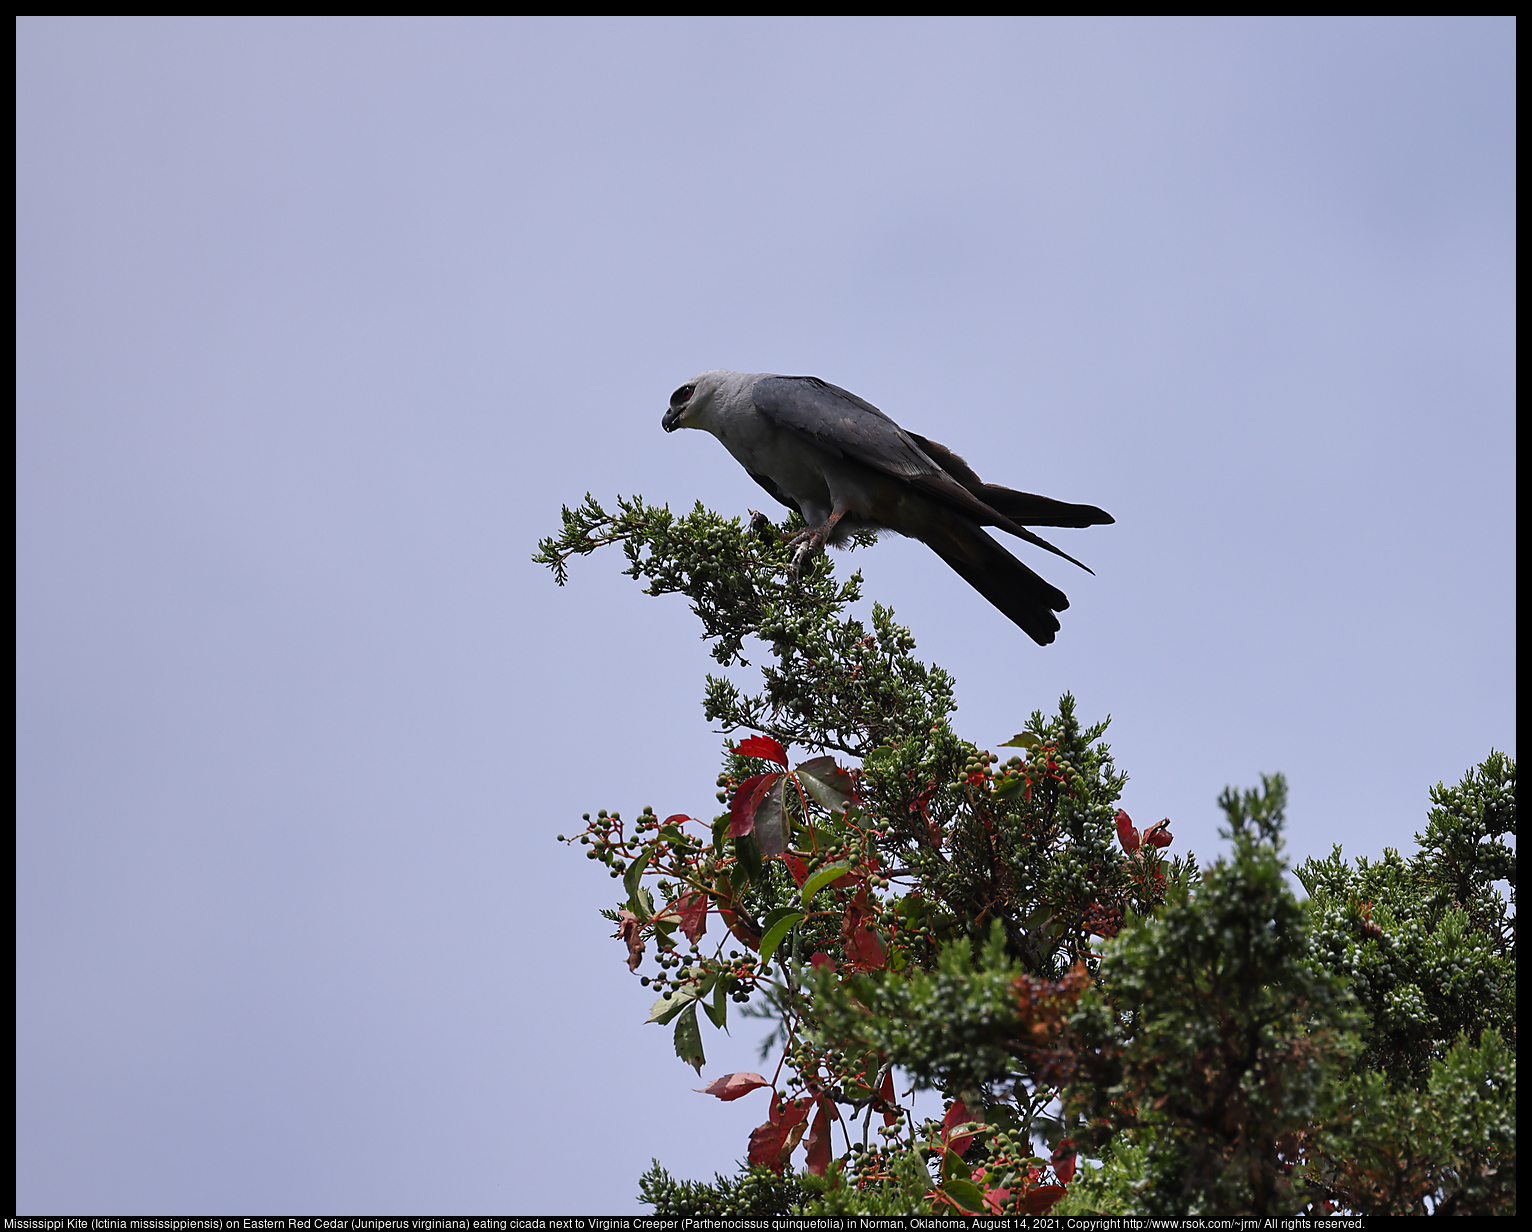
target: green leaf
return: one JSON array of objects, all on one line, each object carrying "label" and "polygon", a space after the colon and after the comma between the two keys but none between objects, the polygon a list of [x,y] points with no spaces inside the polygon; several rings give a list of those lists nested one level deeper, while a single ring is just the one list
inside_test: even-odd
[{"label": "green leaf", "polygon": [[[747,834],[733,840],[734,848],[739,868],[752,884],[760,885],[764,870],[760,847],[754,835]],[[736,890],[742,888],[742,881],[736,880]]]},{"label": "green leaf", "polygon": [[655,1022],[663,1025],[669,1022],[686,1007],[705,995],[712,987],[714,981],[710,978],[705,981],[688,981],[680,987],[671,990],[671,995],[668,999],[662,995],[651,1007],[646,1022]]},{"label": "green leaf", "polygon": [[648,922],[654,914],[654,906],[652,897],[646,887],[638,886],[631,896],[629,902],[634,913],[641,921]]},{"label": "green leaf", "polygon": [[945,1155],[942,1166],[944,1180],[949,1181],[956,1179],[969,1179],[972,1174],[971,1168],[962,1157],[954,1150],[948,1150]]},{"label": "green leaf", "polygon": [[784,793],[787,777],[783,774],[759,804],[755,815],[753,836],[758,844],[761,855],[767,858],[773,858],[782,854],[787,848],[791,826],[785,810]]},{"label": "green leaf", "polygon": [[805,907],[820,890],[851,870],[849,863],[842,862],[823,867],[806,880],[801,892],[801,900]]},{"label": "green leaf", "polygon": [[798,766],[795,771],[799,781],[819,804],[833,813],[844,811],[852,795],[852,783],[849,773],[837,765],[833,756],[825,755],[805,762]]},{"label": "green leaf", "polygon": [[684,1061],[693,1066],[700,1077],[705,1058],[696,1011],[696,1004],[688,1005],[677,1021],[674,1037],[676,1055]]},{"label": "green leaf", "polygon": [[650,859],[651,852],[647,851],[630,865],[623,875],[623,884],[628,893],[630,902],[630,908],[642,918],[647,918],[640,910],[637,904],[637,893],[640,879]]},{"label": "green leaf", "polygon": [[761,943],[760,954],[762,963],[769,961],[774,951],[795,925],[807,917],[801,912],[792,911],[778,920],[768,928]]},{"label": "green leaf", "polygon": [[983,1193],[972,1181],[965,1178],[955,1178],[946,1181],[942,1186],[942,1192],[965,1210],[977,1213],[984,1213],[985,1205]]},{"label": "green leaf", "polygon": [[993,794],[997,799],[1007,800],[1022,794],[1027,785],[1027,778],[1023,773],[1009,777],[1006,781],[995,788]]},{"label": "green leaf", "polygon": [[1035,734],[1028,732],[1017,733],[1011,740],[1002,743],[999,747],[1011,747],[1032,748],[1037,746],[1040,742],[1040,738]]},{"label": "green leaf", "polygon": [[770,929],[780,920],[789,916],[802,914],[796,906],[781,906],[770,909],[762,920],[762,928],[766,930]]},{"label": "green leaf", "polygon": [[722,977],[715,981],[712,1001],[703,1003],[710,1019],[716,1028],[726,1030],[726,1025],[728,1002],[726,991],[726,982]]}]

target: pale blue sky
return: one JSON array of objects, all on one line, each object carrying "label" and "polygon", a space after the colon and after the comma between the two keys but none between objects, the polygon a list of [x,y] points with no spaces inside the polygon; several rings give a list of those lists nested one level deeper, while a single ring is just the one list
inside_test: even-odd
[{"label": "pale blue sky", "polygon": [[[636,1177],[655,1153],[681,1176],[731,1169],[763,1107],[700,1097],[597,915],[611,884],[552,838],[589,809],[710,811],[718,748],[698,705],[709,660],[682,600],[644,598],[611,554],[577,562],[563,591],[528,556],[586,490],[743,512],[764,496],[709,436],[659,430],[669,391],[707,367],[814,374],[852,389],[1010,485],[1107,508],[1117,525],[1057,534],[1097,575],[1020,550],[1073,600],[1055,645],[1039,649],[917,543],[887,542],[853,560],[959,685],[960,731],[991,747],[1070,688],[1087,718],[1107,714],[1135,819],[1173,818],[1177,850],[1216,855],[1219,790],[1285,771],[1295,855],[1410,845],[1434,785],[1499,747],[1514,751],[1514,23],[1510,20],[289,20],[26,18],[18,26],[18,1192],[22,1212],[637,1212]],[[706,1077],[756,1065],[752,1024],[726,1043],[709,1034]]]}]

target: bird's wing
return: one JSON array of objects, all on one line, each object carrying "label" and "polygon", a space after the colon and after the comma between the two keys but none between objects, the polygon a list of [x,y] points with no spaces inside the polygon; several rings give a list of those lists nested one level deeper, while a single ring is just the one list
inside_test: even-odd
[{"label": "bird's wing", "polygon": [[[846,390],[811,376],[767,376],[755,382],[750,391],[755,408],[795,435],[835,456],[844,457],[906,481],[982,525],[996,526],[1089,570],[1082,563],[1031,532],[976,494],[920,446],[929,443],[907,432],[876,407]],[[961,460],[940,445],[935,447],[977,483],[987,488]]]},{"label": "bird's wing", "polygon": [[801,515],[802,511],[796,499],[786,492],[770,477],[759,472],[747,469],[748,474],[779,503],[797,512]]},{"label": "bird's wing", "polygon": [[946,472],[940,464],[924,453],[914,439],[879,409],[850,392],[813,377],[770,376],[757,381],[750,392],[756,408],[799,437],[836,456],[847,457],[876,470],[908,482],[983,524],[1007,526],[1008,521]]},{"label": "bird's wing", "polygon": [[942,474],[942,467],[924,454],[907,433],[875,406],[843,389],[813,377],[771,376],[757,380],[750,392],[756,408],[799,437],[836,456],[849,457],[885,473],[910,480]]}]

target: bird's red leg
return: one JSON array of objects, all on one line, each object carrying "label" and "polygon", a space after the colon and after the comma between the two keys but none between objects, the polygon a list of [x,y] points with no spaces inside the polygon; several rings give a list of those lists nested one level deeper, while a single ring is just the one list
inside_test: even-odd
[{"label": "bird's red leg", "polygon": [[803,562],[822,549],[838,523],[848,510],[838,509],[833,512],[821,526],[807,530],[794,537],[790,546],[797,545],[789,564],[789,572],[795,580]]}]

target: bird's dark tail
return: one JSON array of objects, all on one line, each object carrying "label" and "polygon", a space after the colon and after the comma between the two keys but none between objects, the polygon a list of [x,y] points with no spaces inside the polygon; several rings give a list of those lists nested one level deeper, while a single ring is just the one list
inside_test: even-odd
[{"label": "bird's dark tail", "polygon": [[975,492],[979,499],[999,513],[1021,526],[1041,526],[1082,527],[1114,523],[1115,519],[1103,510],[1091,505],[1070,503],[990,484],[982,484]]},{"label": "bird's dark tail", "polygon": [[1061,624],[1054,613],[1068,609],[1068,597],[1009,553],[996,540],[969,519],[950,515],[925,528],[921,538],[958,574],[1041,646],[1052,643]]},{"label": "bird's dark tail", "polygon": [[1092,505],[1069,503],[984,482],[963,459],[941,444],[914,433],[907,433],[928,456],[987,506],[1019,526],[1083,527],[1114,523],[1115,519],[1103,510]]}]

